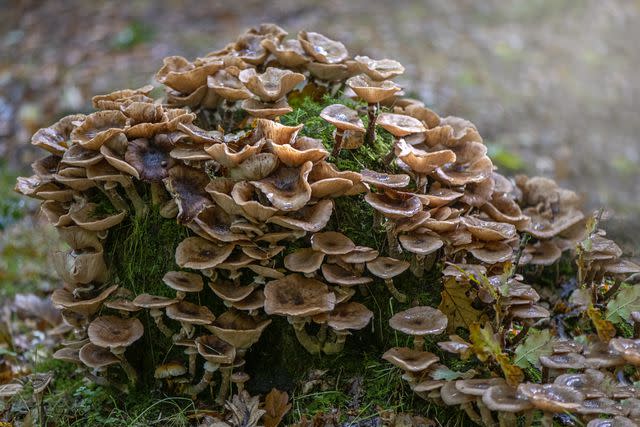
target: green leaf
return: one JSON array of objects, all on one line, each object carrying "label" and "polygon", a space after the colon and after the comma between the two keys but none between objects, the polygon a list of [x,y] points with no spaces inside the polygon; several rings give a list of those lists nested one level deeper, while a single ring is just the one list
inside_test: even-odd
[{"label": "green leaf", "polygon": [[619,324],[623,321],[631,322],[631,312],[636,311],[640,311],[640,286],[636,286],[623,284],[616,295],[607,305],[607,309],[605,319],[615,324]]},{"label": "green leaf", "polygon": [[552,353],[552,347],[551,336],[549,330],[541,330],[531,329],[523,342],[515,350],[515,355],[514,364],[519,367],[523,368],[527,368],[531,366],[539,366],[539,357],[549,355]]},{"label": "green leaf", "polygon": [[431,373],[431,377],[435,380],[441,380],[450,381],[458,379],[464,379],[473,378],[477,372],[473,369],[465,372],[454,371],[443,365],[443,366],[437,368]]}]

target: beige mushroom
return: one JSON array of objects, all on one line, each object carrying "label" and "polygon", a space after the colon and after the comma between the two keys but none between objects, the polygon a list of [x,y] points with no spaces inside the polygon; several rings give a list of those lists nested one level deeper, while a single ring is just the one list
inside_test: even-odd
[{"label": "beige mushroom", "polygon": [[324,108],[320,113],[320,117],[336,127],[335,134],[335,143],[332,152],[332,156],[337,156],[340,152],[345,131],[351,131],[364,133],[366,130],[362,121],[359,117],[356,111],[342,104],[333,104]]},{"label": "beige mushroom", "polygon": [[446,316],[439,310],[428,306],[417,306],[397,313],[389,319],[389,324],[391,328],[414,337],[414,348],[421,351],[424,347],[424,337],[428,335],[438,335],[444,332],[447,326],[448,320]]},{"label": "beige mushroom", "polygon": [[405,302],[407,298],[405,294],[401,293],[394,285],[393,278],[399,275],[409,268],[410,264],[408,262],[389,257],[379,257],[374,260],[366,263],[367,269],[375,276],[383,279],[390,293],[400,302]]},{"label": "beige mushroom", "polygon": [[163,282],[168,286],[176,291],[176,299],[183,300],[186,296],[186,292],[200,292],[203,288],[204,284],[201,276],[197,274],[193,273],[178,271],[168,271],[163,277]]}]

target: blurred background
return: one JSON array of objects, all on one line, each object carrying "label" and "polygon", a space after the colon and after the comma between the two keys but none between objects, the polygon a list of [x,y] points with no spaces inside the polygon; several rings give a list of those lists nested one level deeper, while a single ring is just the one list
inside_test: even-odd
[{"label": "blurred background", "polygon": [[181,55],[190,59],[222,47],[246,28],[263,22],[275,22],[294,34],[301,29],[317,31],[344,42],[352,54],[399,59],[408,70],[400,81],[409,95],[420,98],[441,115],[458,115],[473,121],[484,137],[495,163],[506,173],[545,174],[583,195],[588,208],[606,207],[616,215],[606,226],[632,256],[640,254],[640,48],[640,0],[444,0],[322,0],[248,0],[226,1],[179,0],[130,0],[121,2],[0,0],[0,173],[0,283],[26,281],[51,273],[42,261],[48,242],[47,233],[28,234],[38,223],[23,215],[26,202],[10,192],[17,173],[25,173],[37,154],[29,145],[30,134],[71,112],[89,112],[91,95],[150,83],[164,56]]}]

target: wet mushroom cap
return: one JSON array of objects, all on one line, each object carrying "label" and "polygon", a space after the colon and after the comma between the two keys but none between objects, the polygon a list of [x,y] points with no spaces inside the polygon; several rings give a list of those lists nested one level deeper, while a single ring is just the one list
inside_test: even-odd
[{"label": "wet mushroom cap", "polygon": [[347,330],[360,330],[367,326],[373,317],[373,313],[362,304],[355,302],[347,302],[335,306],[334,310],[329,313],[327,319],[327,325],[333,329],[338,331]]},{"label": "wet mushroom cap", "polygon": [[101,369],[120,362],[119,358],[106,348],[90,343],[86,343],[79,351],[78,356],[80,361],[88,367],[95,369]]},{"label": "wet mushroom cap", "polygon": [[377,118],[376,124],[382,127],[396,137],[403,137],[411,134],[423,132],[427,130],[420,120],[419,120],[407,115],[390,113],[381,113]]},{"label": "wet mushroom cap", "polygon": [[448,321],[447,317],[439,310],[428,306],[418,306],[397,313],[389,319],[389,324],[393,329],[409,335],[419,336],[428,335],[437,335],[442,333],[446,329]]},{"label": "wet mushroom cap", "polygon": [[341,104],[333,104],[326,107],[321,111],[320,116],[322,118],[340,130],[350,130],[362,132],[366,130],[362,121],[359,117],[357,112],[346,106]]},{"label": "wet mushroom cap", "polygon": [[366,265],[368,270],[377,277],[384,279],[390,279],[402,273],[408,269],[410,265],[407,261],[397,259],[389,257],[379,257],[374,260],[366,263]]},{"label": "wet mushroom cap", "polygon": [[106,348],[127,347],[142,337],[144,330],[142,323],[137,318],[129,318],[125,319],[115,316],[101,316],[92,321],[89,325],[87,331],[90,341],[95,345]]},{"label": "wet mushroom cap", "polygon": [[187,369],[179,362],[169,362],[156,367],[154,374],[154,378],[159,379],[165,379],[173,377],[177,377],[183,375],[187,373]]},{"label": "wet mushroom cap", "polygon": [[148,294],[140,294],[132,301],[134,305],[143,308],[151,309],[156,308],[164,308],[169,306],[178,302],[178,300],[176,299],[159,296],[156,296]]},{"label": "wet mushroom cap", "polygon": [[200,292],[203,288],[204,284],[201,276],[195,273],[184,272],[180,271],[168,271],[163,277],[163,282],[168,286],[176,291],[191,292]]},{"label": "wet mushroom cap", "polygon": [[209,362],[217,364],[228,364],[232,363],[236,355],[236,349],[232,345],[225,341],[214,335],[205,335],[197,338],[195,342],[198,353]]},{"label": "wet mushroom cap", "polygon": [[506,385],[494,385],[488,388],[482,395],[482,401],[491,411],[510,412],[519,412],[528,410],[532,407],[531,403],[526,400],[517,398],[516,393],[516,389],[505,384]]},{"label": "wet mushroom cap", "polygon": [[310,316],[321,313],[330,311],[334,309],[336,297],[334,293],[330,291],[327,285],[317,280],[305,277],[298,274],[291,274],[281,279],[268,282],[264,288],[265,303],[264,307],[266,314],[275,314],[293,316]]},{"label": "wet mushroom cap", "polygon": [[212,323],[215,319],[215,317],[207,307],[202,306],[185,301],[182,301],[167,307],[166,311],[167,317],[182,322],[194,325],[203,325]]},{"label": "wet mushroom cap", "polygon": [[519,385],[517,389],[517,397],[529,400],[535,407],[547,412],[562,412],[576,410],[580,407],[584,399],[584,395],[580,392],[570,387],[553,385],[554,384],[539,384],[525,383]]},{"label": "wet mushroom cap", "polygon": [[311,244],[313,249],[327,255],[339,255],[348,253],[354,250],[356,246],[348,237],[341,233],[332,231],[327,232],[314,233],[311,237]]},{"label": "wet mushroom cap", "polygon": [[438,357],[432,353],[427,352],[404,347],[394,347],[385,352],[381,358],[406,371],[413,372],[419,372],[424,370],[438,361]]}]

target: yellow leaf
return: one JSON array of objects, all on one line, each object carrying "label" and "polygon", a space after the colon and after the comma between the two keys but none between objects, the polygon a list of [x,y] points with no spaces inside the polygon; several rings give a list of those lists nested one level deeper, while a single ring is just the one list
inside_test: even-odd
[{"label": "yellow leaf", "polygon": [[448,317],[448,322],[447,331],[454,334],[458,327],[469,329],[472,324],[486,320],[486,316],[480,311],[476,309],[471,305],[473,300],[476,296],[476,292],[469,283],[462,282],[458,283],[454,278],[450,278],[444,284],[441,294],[441,302],[438,308]]},{"label": "yellow leaf", "polygon": [[472,343],[471,349],[476,355],[480,361],[485,361],[502,353],[502,348],[499,339],[493,330],[491,324],[487,322],[483,328],[477,322],[470,325],[470,339]]},{"label": "yellow leaf", "polygon": [[587,314],[596,329],[599,339],[604,342],[607,342],[611,339],[616,336],[616,330],[612,322],[607,320],[603,319],[602,314],[592,305],[590,305],[587,310]]},{"label": "yellow leaf", "polygon": [[506,380],[508,384],[514,387],[523,382],[524,378],[523,371],[518,367],[512,364],[511,361],[507,355],[502,353],[498,355],[497,354],[496,359],[500,366],[502,370]]},{"label": "yellow leaf", "polygon": [[286,392],[282,392],[274,388],[266,395],[265,399],[264,410],[266,411],[262,418],[265,427],[274,427],[278,426],[287,412],[291,409],[292,405],[288,403],[289,397]]}]

